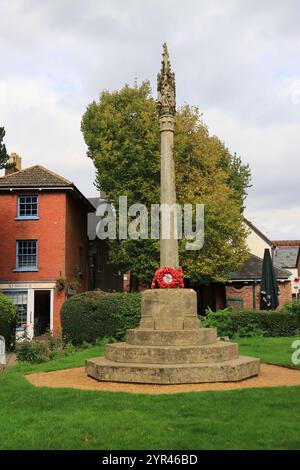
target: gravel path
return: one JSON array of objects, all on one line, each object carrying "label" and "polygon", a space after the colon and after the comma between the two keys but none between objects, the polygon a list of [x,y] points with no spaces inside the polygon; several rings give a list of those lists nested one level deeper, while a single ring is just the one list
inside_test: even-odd
[{"label": "gravel path", "polygon": [[238,382],[195,384],[165,385],[131,384],[127,383],[103,382],[99,382],[94,379],[86,376],[84,367],[61,370],[52,372],[35,373],[26,376],[26,379],[33,385],[39,387],[66,388],[72,388],[86,390],[116,392],[142,393],[147,394],[169,394],[191,392],[196,392],[218,390],[232,390],[248,388],[290,386],[300,386],[300,370],[291,369],[272,365],[261,364],[261,371],[259,376]]}]

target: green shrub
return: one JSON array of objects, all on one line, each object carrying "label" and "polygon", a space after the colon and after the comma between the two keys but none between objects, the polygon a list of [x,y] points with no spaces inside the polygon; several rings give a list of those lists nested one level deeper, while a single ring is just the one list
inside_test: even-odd
[{"label": "green shrub", "polygon": [[28,338],[27,330],[25,330],[22,336],[18,341],[16,347],[16,354],[18,361],[26,361],[30,362],[34,364],[41,363],[60,358],[60,357],[67,356],[75,352],[75,347],[70,343],[64,343],[61,337],[54,337],[50,331],[47,335],[47,339],[42,341],[38,340],[32,340]]},{"label": "green shrub", "polygon": [[233,337],[239,338],[246,337],[261,337],[266,336],[267,332],[263,329],[259,328],[257,323],[253,321],[250,321],[248,325],[244,327],[239,328],[239,330],[235,333],[234,333]]},{"label": "green shrub", "polygon": [[298,300],[294,300],[285,302],[281,310],[282,313],[285,313],[297,315],[300,317],[300,299],[296,299]]},{"label": "green shrub", "polygon": [[280,336],[295,336],[300,327],[300,316],[289,313],[283,313],[280,311],[255,311],[251,310],[234,313],[225,309],[214,312],[210,311],[204,321],[202,321],[202,326],[217,328],[219,336],[227,336],[231,337],[235,335],[242,336],[267,336],[271,337]]},{"label": "green shrub", "polygon": [[244,311],[239,314],[232,314],[232,326],[234,332],[238,332],[241,328],[246,327],[251,323],[255,323],[257,328],[264,331],[264,336],[274,337],[279,336],[295,336],[297,330],[300,326],[300,318],[292,314],[286,314],[279,311]]},{"label": "green shrub", "polygon": [[0,293],[0,333],[5,339],[6,349],[11,351],[14,347],[15,343],[16,315],[16,306],[4,295]]},{"label": "green shrub", "polygon": [[16,347],[16,356],[19,361],[27,361],[35,364],[49,361],[49,350],[48,345],[46,341],[32,341],[25,339],[19,342]]},{"label": "green shrub", "polygon": [[228,308],[222,309],[215,312],[209,308],[206,310],[207,316],[202,320],[201,325],[202,327],[211,328],[217,328],[218,334],[220,336],[233,336],[231,313]]},{"label": "green shrub", "polygon": [[73,296],[64,303],[61,312],[61,318],[63,334],[75,344],[82,344],[83,342],[94,343],[98,339],[100,340],[106,337],[113,337],[118,339],[122,339],[126,330],[137,327],[139,323],[141,312],[141,298],[139,293],[114,293],[92,292],[87,292]]}]

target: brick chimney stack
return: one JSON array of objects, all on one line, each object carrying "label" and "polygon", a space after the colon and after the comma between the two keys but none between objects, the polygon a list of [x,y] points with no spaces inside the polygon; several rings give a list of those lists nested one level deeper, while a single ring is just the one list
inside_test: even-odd
[{"label": "brick chimney stack", "polygon": [[22,168],[22,158],[16,153],[11,153],[8,163],[9,167],[5,169],[5,176],[6,176],[21,170]]}]

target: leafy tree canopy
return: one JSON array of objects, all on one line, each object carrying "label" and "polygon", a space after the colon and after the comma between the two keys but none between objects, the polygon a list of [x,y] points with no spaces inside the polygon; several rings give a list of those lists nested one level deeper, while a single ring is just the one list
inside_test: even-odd
[{"label": "leafy tree canopy", "polygon": [[[243,205],[250,182],[250,168],[242,163],[240,158],[231,154],[224,144],[215,136],[210,136],[198,108],[186,105],[178,109],[176,116],[174,151],[176,170],[177,199],[179,203],[201,203],[205,205],[205,243],[201,251],[185,251],[185,240],[180,241],[180,262],[184,269],[185,277],[194,282],[208,282],[212,280],[225,280],[228,273],[238,268],[247,256],[245,240],[247,232],[243,224]],[[138,86],[131,87],[127,85],[119,91],[101,93],[99,101],[90,103],[84,115],[81,126],[84,138],[88,148],[88,156],[93,160],[96,170],[96,182],[99,188],[107,193],[109,199],[118,207],[118,197],[125,194],[128,198],[128,204],[141,203],[148,205],[160,202],[160,137],[158,116],[155,101],[152,96],[149,83],[145,82]],[[131,274],[145,282],[149,282],[159,264],[159,243],[155,240],[128,240],[120,241],[110,241],[110,260],[123,271],[131,270]]]},{"label": "leafy tree canopy", "polygon": [[6,168],[5,167],[9,158],[9,156],[7,152],[6,147],[3,141],[5,136],[5,131],[4,127],[0,127],[0,169]]}]

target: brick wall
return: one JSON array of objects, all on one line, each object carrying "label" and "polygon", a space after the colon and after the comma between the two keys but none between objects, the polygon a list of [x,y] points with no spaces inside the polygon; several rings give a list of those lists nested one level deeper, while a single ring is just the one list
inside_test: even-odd
[{"label": "brick wall", "polygon": [[[41,192],[39,195],[39,220],[16,220],[18,197],[17,193],[5,194],[0,194],[0,277],[0,281],[21,281],[25,282],[34,281],[44,281],[55,280],[59,275],[64,273],[65,267],[65,225],[66,195],[63,193],[47,193]],[[13,270],[16,266],[16,240],[26,240],[27,239],[38,240],[38,272],[14,272]]]},{"label": "brick wall", "polygon": [[283,283],[279,283],[279,289],[280,293],[279,300],[279,307],[280,307],[287,301],[293,300],[292,299],[292,297],[291,282],[289,281]]},{"label": "brick wall", "polygon": [[87,233],[87,211],[81,203],[70,195],[67,197],[66,216],[66,248],[65,252],[66,274],[67,282],[75,278],[76,278],[76,272],[80,266],[82,276],[78,279],[80,283],[80,290],[83,291],[88,289],[88,261],[89,243]]},{"label": "brick wall", "polygon": [[[227,284],[226,287],[226,296],[227,302],[231,304],[232,308],[238,310],[242,308],[249,310],[253,310],[253,286],[250,284],[245,284],[241,289],[237,289],[233,284]],[[280,293],[279,298],[279,308],[287,301],[292,300],[291,282],[289,280],[285,282],[281,282],[278,284]],[[255,298],[256,308],[259,309],[260,307],[260,283],[257,283],[255,287]]]},{"label": "brick wall", "polygon": [[61,333],[61,318],[60,314],[62,306],[66,299],[66,295],[64,291],[59,293],[56,289],[55,291],[54,298],[53,327],[53,335],[57,335]]},{"label": "brick wall", "polygon": [[[83,205],[64,192],[38,192],[32,191],[28,194],[39,194],[39,200],[38,220],[15,220],[17,214],[18,192],[0,193],[0,282],[27,282],[54,281],[60,276],[66,276],[67,280],[72,280],[76,271],[76,266],[80,264],[82,273],[80,289],[85,291],[88,286],[88,248],[87,225],[87,212]],[[38,240],[38,272],[15,272],[16,262],[16,240]],[[66,292],[54,292],[54,300],[53,330],[56,335],[61,330],[60,319],[60,313],[61,307],[65,300]]]},{"label": "brick wall", "polygon": [[[253,290],[252,285],[245,285],[240,289],[235,288],[234,284],[227,284],[226,287],[226,298],[228,303],[232,308],[237,310],[244,309],[253,309]],[[240,299],[240,301],[237,300]]]}]

